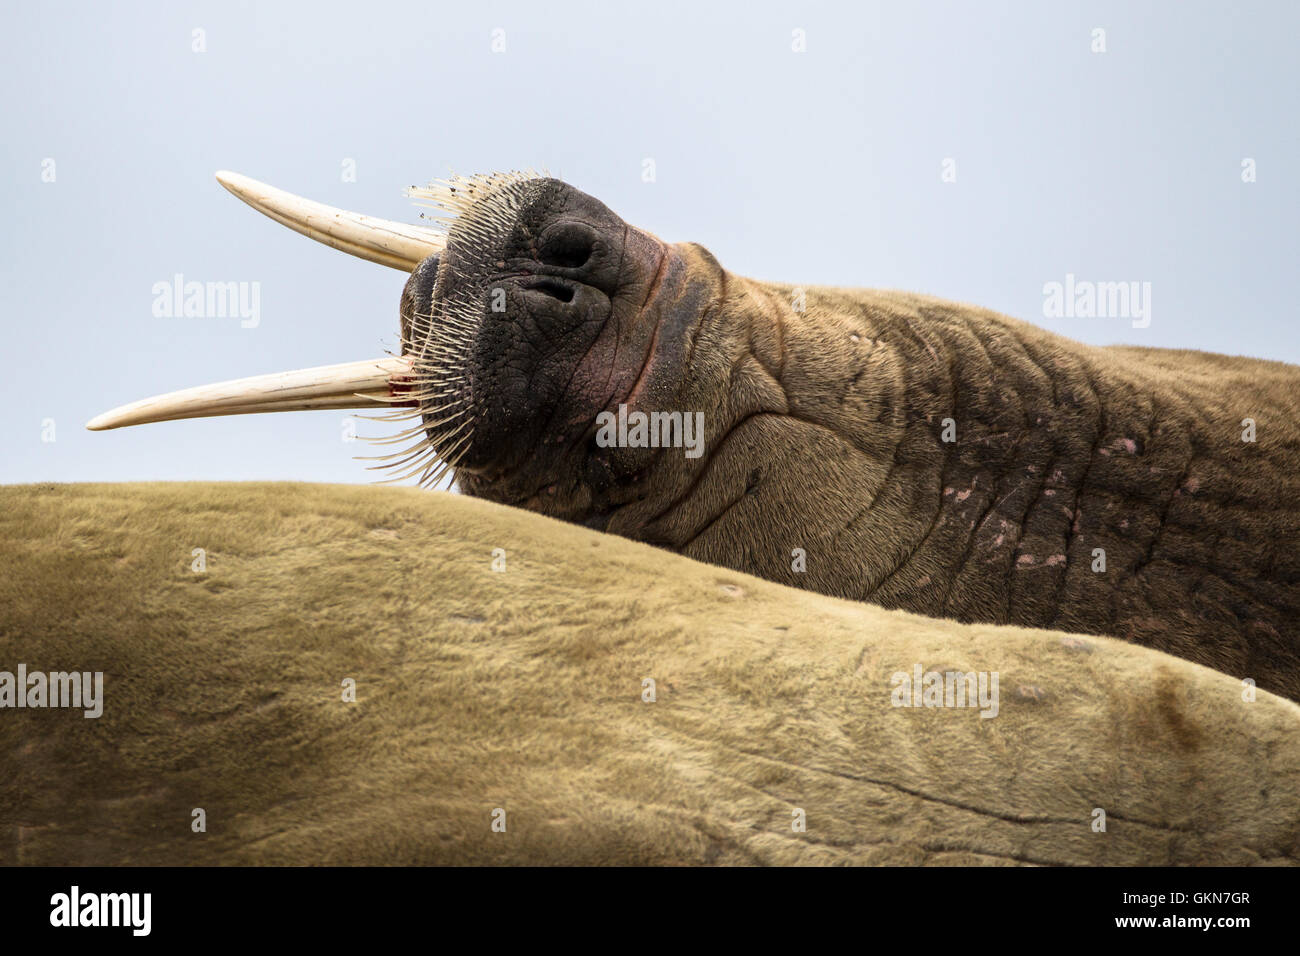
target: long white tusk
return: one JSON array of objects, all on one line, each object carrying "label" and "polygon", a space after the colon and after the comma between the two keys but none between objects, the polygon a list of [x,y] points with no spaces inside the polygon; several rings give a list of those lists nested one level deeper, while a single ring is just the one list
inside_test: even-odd
[{"label": "long white tusk", "polygon": [[181,390],[128,404],[95,417],[85,425],[90,430],[105,430],[131,425],[191,418],[316,409],[368,409],[417,404],[410,396],[410,358],[385,357],[375,359],[258,376]]},{"label": "long white tusk", "polygon": [[260,212],[288,227],[319,242],[361,258],[410,273],[420,262],[445,248],[445,238],[440,234],[421,227],[350,212],[300,197],[234,172],[218,171],[215,178],[231,193]]}]

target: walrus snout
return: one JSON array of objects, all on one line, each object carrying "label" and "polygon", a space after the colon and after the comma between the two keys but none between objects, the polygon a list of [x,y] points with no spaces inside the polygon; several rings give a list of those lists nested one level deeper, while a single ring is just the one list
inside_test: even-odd
[{"label": "walrus snout", "polygon": [[523,501],[544,486],[576,482],[586,437],[595,432],[597,415],[627,401],[650,362],[664,302],[671,296],[664,272],[676,253],[660,240],[628,224],[597,200],[560,180],[537,178],[508,184],[467,205],[452,225],[444,252],[415,270],[403,294],[404,351],[412,355],[433,396],[423,416],[428,439],[443,460],[453,460],[464,481],[483,479],[502,500]]}]

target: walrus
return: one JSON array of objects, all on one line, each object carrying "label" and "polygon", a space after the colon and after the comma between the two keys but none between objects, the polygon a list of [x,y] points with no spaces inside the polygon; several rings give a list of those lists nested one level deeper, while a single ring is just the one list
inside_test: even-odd
[{"label": "walrus", "polygon": [[[346,252],[410,272],[400,298],[401,355],[208,386],[127,405],[89,422],[92,429],[188,417],[312,408],[384,407],[406,427],[390,441],[410,443],[384,463],[428,485],[449,474],[463,493],[532,510],[797,587],[938,617],[1114,636],[1198,662],[1300,701],[1300,366],[1251,358],[1132,346],[1093,347],[986,309],[905,292],[796,286],[734,276],[700,244],[666,242],[625,222],[598,200],[557,179],[525,172],[458,178],[410,191],[414,198],[439,210],[438,228],[387,222],[313,203],[229,172],[222,185],[277,221]],[[702,423],[702,445],[694,456],[681,439],[690,421]]]}]

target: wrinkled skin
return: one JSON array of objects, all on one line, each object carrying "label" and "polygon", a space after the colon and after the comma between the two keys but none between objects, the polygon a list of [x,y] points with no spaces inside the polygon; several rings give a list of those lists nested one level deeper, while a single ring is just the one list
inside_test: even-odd
[{"label": "wrinkled skin", "polygon": [[[494,231],[490,241],[457,241],[414,273],[402,298],[405,348],[415,351],[410,311],[482,301],[482,322],[465,365],[464,399],[473,410],[474,438],[456,476],[463,492],[578,522],[791,585],[939,617],[1108,634],[1187,658],[1299,700],[1300,691],[1300,367],[1189,351],[1087,346],[983,309],[900,292],[809,288],[800,312],[796,287],[735,277],[697,244],[670,245],[626,224],[593,198],[548,179],[511,226]],[[706,452],[690,460],[680,448],[598,448],[596,415],[621,403],[636,411],[703,411]],[[490,289],[505,288],[505,313],[488,309]],[[1255,420],[1256,441],[1242,441],[1246,418]]]}]

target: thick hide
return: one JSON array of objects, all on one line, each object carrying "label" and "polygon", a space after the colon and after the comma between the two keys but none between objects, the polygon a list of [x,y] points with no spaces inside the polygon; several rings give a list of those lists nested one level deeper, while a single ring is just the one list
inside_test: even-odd
[{"label": "thick hide", "polygon": [[[0,709],[0,862],[7,864],[443,864],[498,863],[1226,864],[1295,863],[1300,850],[1300,706],[1193,663],[1121,640],[935,620],[793,589],[591,530],[461,496],[308,484],[184,484],[0,487],[0,671],[103,671],[103,717],[65,709]],[[1000,694],[995,718],[970,707],[896,707],[894,674],[924,671],[997,672]],[[206,812],[206,832],[192,831],[195,808]],[[343,701],[345,680],[355,680],[356,702]],[[493,831],[495,810],[504,810],[505,832]]]}]

